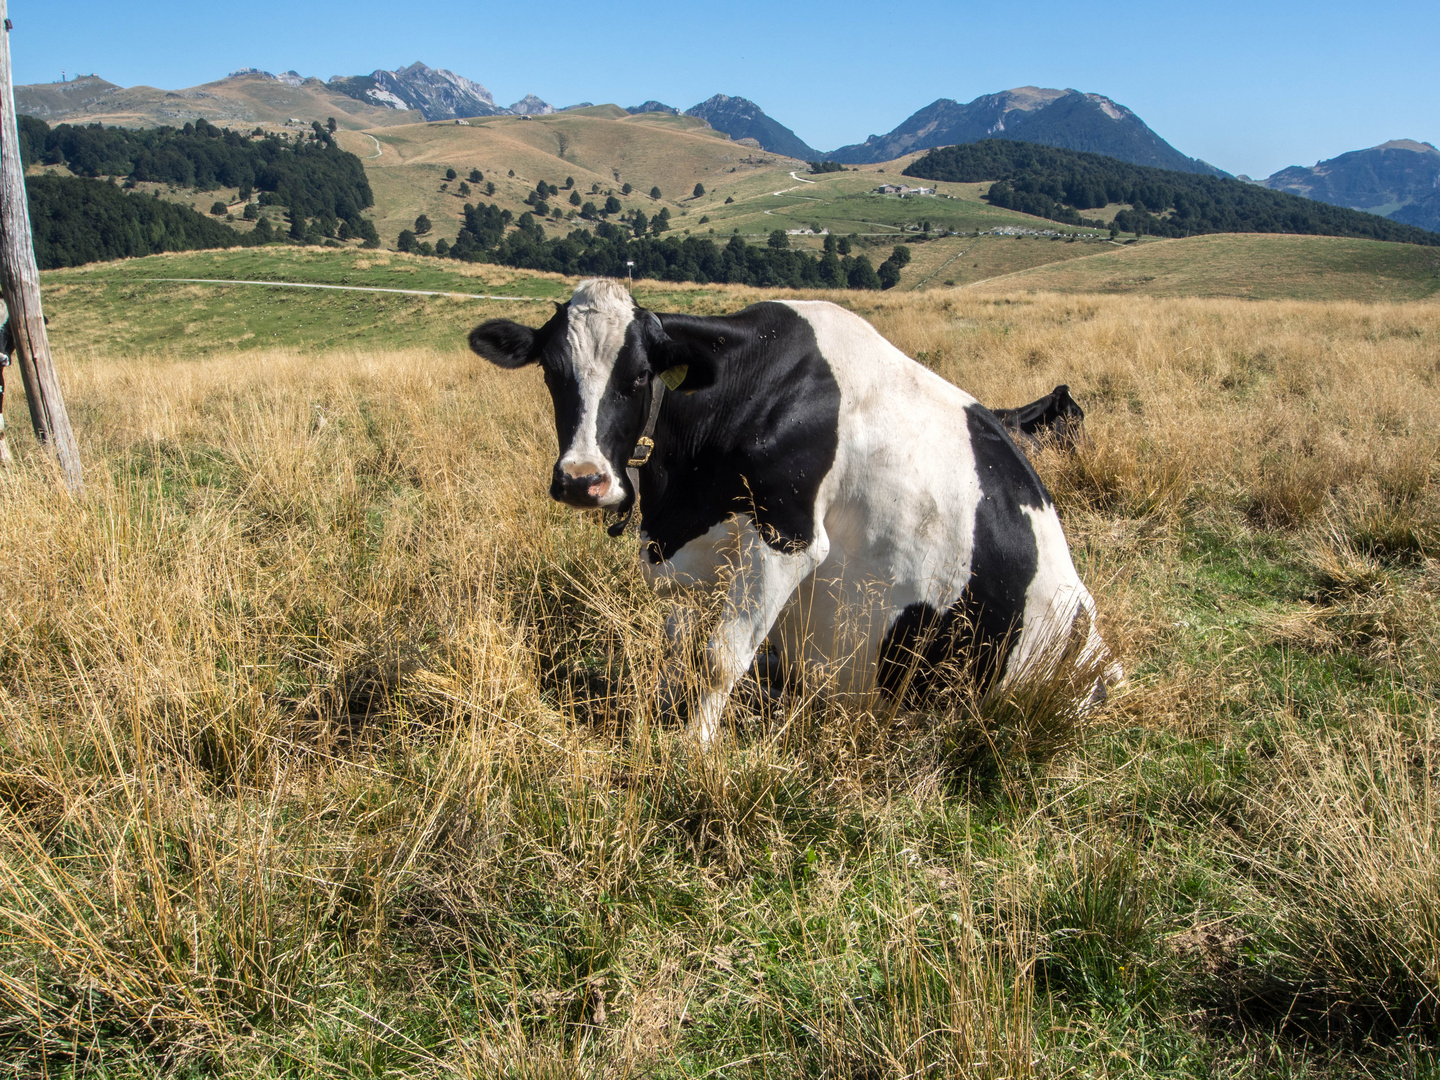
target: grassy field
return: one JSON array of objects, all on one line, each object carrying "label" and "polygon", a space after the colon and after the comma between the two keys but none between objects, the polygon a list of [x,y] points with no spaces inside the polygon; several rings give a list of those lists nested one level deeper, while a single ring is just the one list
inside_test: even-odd
[{"label": "grassy field", "polygon": [[1429,298],[1440,294],[1440,249],[1352,238],[1227,234],[1148,242],[1111,249],[1091,258],[1028,268],[987,283],[995,288],[1080,293],[1129,293],[1162,296],[1234,297],[1260,299],[1350,299],[1366,301],[1399,301]]},{"label": "grassy field", "polygon": [[[651,719],[663,606],[638,580],[631,546],[544,495],[555,446],[549,402],[536,372],[501,373],[462,348],[468,326],[498,311],[539,323],[545,305],[413,297],[313,294],[141,283],[146,276],[251,276],[556,297],[570,286],[557,278],[351,252],[247,252],[168,257],[45,275],[46,305],[88,477],[82,497],[63,496],[32,442],[13,377],[10,433],[20,465],[2,474],[0,690],[0,1057],[17,1076],[954,1076],[1435,1077],[1440,1059],[1440,700],[1439,306],[983,292],[835,293],[904,349],[991,404],[1015,405],[1066,381],[1088,411],[1089,445],[1038,459],[1131,686],[1050,753],[1026,754],[1013,737],[1046,717],[956,705],[899,716],[797,695],[759,718],[737,702],[732,736],[708,753]],[[666,310],[728,311],[762,296],[756,290],[637,285],[639,299]]]}]

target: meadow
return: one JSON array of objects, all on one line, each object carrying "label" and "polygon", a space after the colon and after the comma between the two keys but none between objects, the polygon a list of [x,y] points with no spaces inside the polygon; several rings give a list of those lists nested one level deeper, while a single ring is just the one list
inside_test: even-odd
[{"label": "meadow", "polygon": [[[464,350],[464,332],[493,313],[537,323],[573,283],[551,276],[370,253],[275,253],[271,277],[536,298],[504,302],[159,283],[153,277],[267,276],[249,252],[169,256],[45,275],[47,313],[87,476],[83,495],[67,496],[30,438],[13,377],[9,433],[19,465],[0,474],[0,590],[0,1058],[14,1076],[1036,1076],[1433,1077],[1440,1073],[1440,404],[1440,308],[1434,301],[1270,300],[1029,291],[1002,283],[910,293],[832,293],[911,355],[994,406],[1021,404],[1065,381],[1087,410],[1088,444],[1036,458],[1130,683],[1098,713],[1050,729],[1032,701],[954,701],[922,712],[834,705],[804,687],[771,708],[736,699],[727,739],[705,752],[656,718],[652,693],[665,607],[639,582],[632,545],[545,496],[555,442],[549,401],[536,371],[500,372]],[[770,295],[756,290],[636,282],[637,300],[664,310],[727,311]]]}]

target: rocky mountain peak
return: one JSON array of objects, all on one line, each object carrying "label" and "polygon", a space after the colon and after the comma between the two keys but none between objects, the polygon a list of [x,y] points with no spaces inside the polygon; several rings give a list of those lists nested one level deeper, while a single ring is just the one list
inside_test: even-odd
[{"label": "rocky mountain peak", "polygon": [[768,116],[756,103],[746,98],[717,94],[685,111],[685,115],[705,120],[711,127],[728,135],[732,140],[754,139],[759,146],[771,152],[807,160],[818,158],[818,152],[806,144],[791,130]]},{"label": "rocky mountain peak", "polygon": [[533,94],[529,94],[509,107],[509,111],[517,115],[531,116],[536,115],[550,115],[556,111],[554,107]]}]

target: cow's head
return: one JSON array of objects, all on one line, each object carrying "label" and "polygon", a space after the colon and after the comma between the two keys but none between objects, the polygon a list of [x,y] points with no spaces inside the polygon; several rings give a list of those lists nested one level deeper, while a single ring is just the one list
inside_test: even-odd
[{"label": "cow's head", "polygon": [[616,507],[635,494],[626,490],[625,466],[644,427],[650,384],[662,372],[670,372],[669,380],[688,392],[713,382],[714,366],[703,358],[690,356],[671,341],[655,314],[637,305],[622,283],[608,279],[582,280],[568,303],[559,306],[551,320],[537,330],[506,320],[489,320],[472,330],[468,339],[474,352],[503,368],[516,368],[538,361],[553,400],[560,454],[553,471],[551,497],[575,507]]}]

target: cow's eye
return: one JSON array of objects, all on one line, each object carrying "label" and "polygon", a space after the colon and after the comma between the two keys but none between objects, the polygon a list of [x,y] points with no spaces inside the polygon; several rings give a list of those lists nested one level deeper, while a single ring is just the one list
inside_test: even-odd
[{"label": "cow's eye", "polygon": [[651,377],[649,373],[643,371],[634,378],[632,385],[632,392],[642,390],[650,381]]}]

